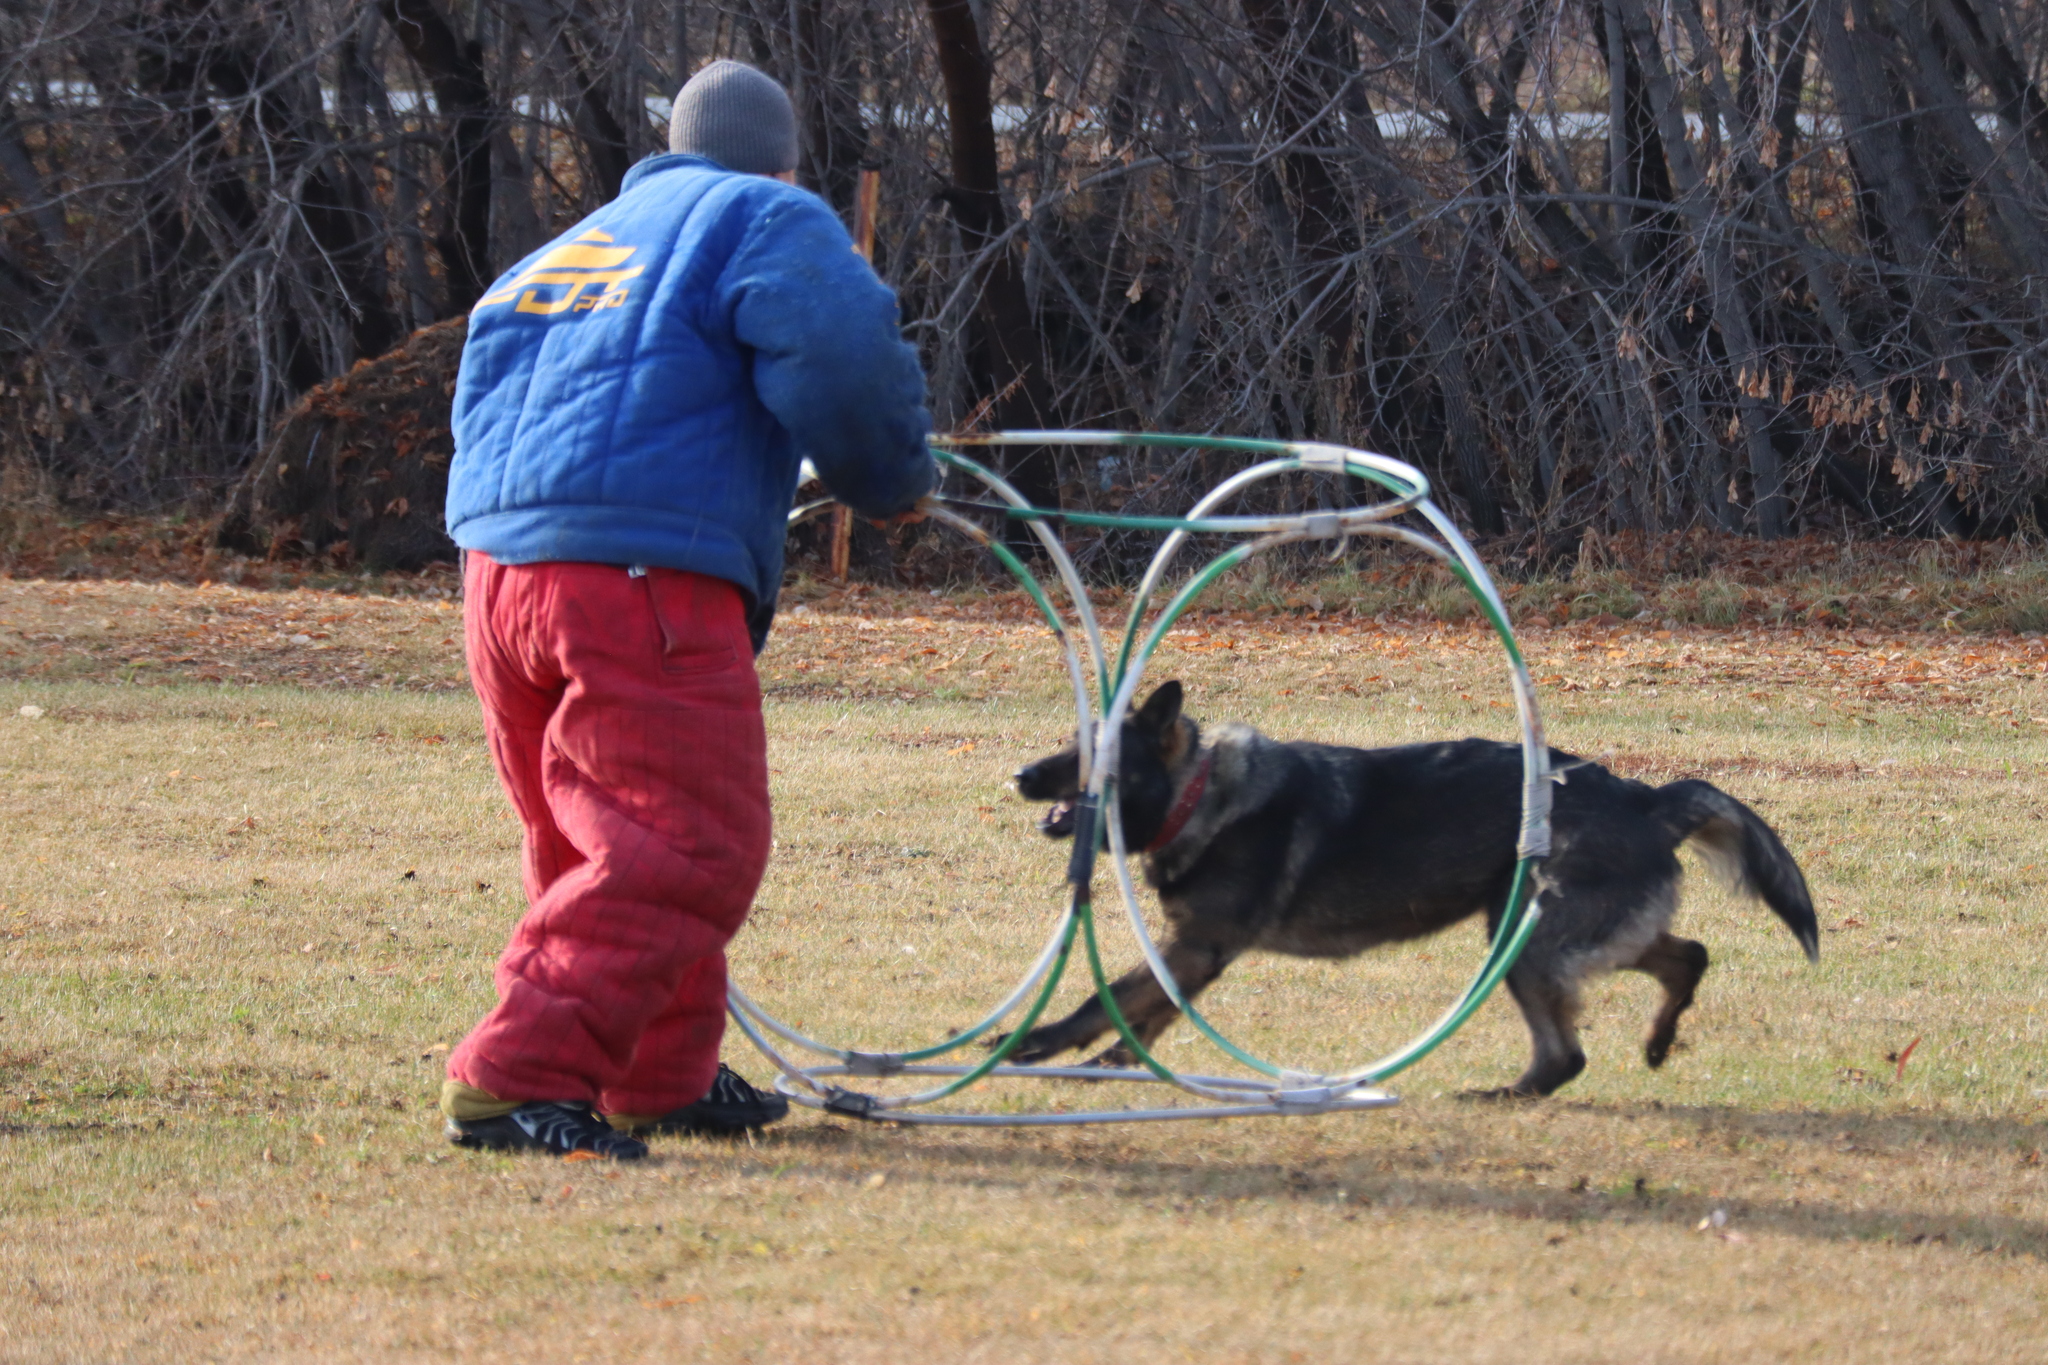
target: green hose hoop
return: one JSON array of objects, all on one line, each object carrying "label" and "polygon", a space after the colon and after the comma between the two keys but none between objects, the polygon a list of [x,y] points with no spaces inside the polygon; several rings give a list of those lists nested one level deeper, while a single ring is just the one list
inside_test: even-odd
[{"label": "green hose hoop", "polygon": [[[1081,747],[1086,819],[1069,868],[1070,900],[1037,961],[1012,993],[977,1023],[935,1046],[895,1053],[864,1053],[812,1040],[777,1021],[734,985],[730,1005],[740,1028],[779,1068],[778,1089],[800,1102],[850,1115],[901,1122],[990,1125],[1096,1122],[1377,1108],[1395,1101],[1370,1087],[1417,1063],[1458,1031],[1508,973],[1538,924],[1537,865],[1549,852],[1550,772],[1534,689],[1499,594],[1473,548],[1431,499],[1428,481],[1418,470],[1382,455],[1319,443],[1149,433],[1025,431],[932,439],[937,460],[986,486],[997,503],[928,498],[924,511],[986,547],[1021,584],[1063,648],[1074,693]],[[1449,1009],[1411,1042],[1374,1062],[1334,1075],[1292,1070],[1258,1058],[1226,1038],[1185,998],[1148,931],[1121,832],[1115,778],[1121,729],[1151,657],[1195,600],[1223,574],[1276,545],[1354,537],[1386,538],[1419,550],[1445,564],[1472,595],[1506,652],[1524,754],[1523,813],[1516,869],[1484,960]],[[1057,444],[1221,450],[1268,457],[1226,480],[1181,517],[1061,512],[1034,506],[985,465],[949,447]],[[1119,1012],[1099,953],[1090,883],[1102,853],[1106,852],[1134,932],[1160,987],[1204,1037],[1256,1077],[1196,1076],[1176,1072],[1152,1055]],[[914,1112],[991,1075],[1160,1081],[1214,1102],[1213,1106],[1030,1115]],[[1005,1058],[1050,1003],[1078,942],[1111,1023],[1143,1070],[1005,1065]],[[1167,532],[1139,586],[1112,663],[1085,586],[1052,526],[1059,524]],[[1390,495],[1378,503],[1298,514],[1219,515],[1217,509],[1265,478],[1298,472],[1359,478]],[[996,513],[1030,529],[1063,587],[1074,616],[1070,625],[1030,567],[961,508]],[[1155,613],[1151,608],[1180,549],[1197,533],[1248,537],[1195,572]],[[953,1078],[914,1095],[876,1096],[847,1091],[829,1077],[901,1074]],[[986,1057],[974,1065],[930,1063],[981,1038],[1022,1007],[1024,1015]],[[784,1056],[769,1035],[831,1060],[805,1068]],[[833,504],[828,498],[792,510],[791,525]]]}]

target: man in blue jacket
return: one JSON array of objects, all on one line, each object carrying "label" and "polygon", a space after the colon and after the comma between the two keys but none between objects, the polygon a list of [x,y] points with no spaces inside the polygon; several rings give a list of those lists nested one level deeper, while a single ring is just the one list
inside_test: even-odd
[{"label": "man in blue jacket", "polygon": [[503,276],[473,310],[456,392],[448,522],[466,555],[466,650],[496,766],[524,827],[525,914],[496,969],[499,1003],[451,1056],[443,1098],[451,1139],[465,1145],[639,1158],[647,1148],[629,1132],[736,1132],[781,1118],[788,1102],[752,1087],[718,1063],[725,989],[724,945],[746,916],[770,847],[765,743],[753,657],[766,639],[781,577],[785,518],[806,455],[839,498],[877,520],[909,513],[934,482],[920,364],[897,330],[896,304],[822,200],[792,186],[797,123],[782,87],[750,67],[717,61],[680,91],[671,122],[671,153],[638,164],[618,198]]}]

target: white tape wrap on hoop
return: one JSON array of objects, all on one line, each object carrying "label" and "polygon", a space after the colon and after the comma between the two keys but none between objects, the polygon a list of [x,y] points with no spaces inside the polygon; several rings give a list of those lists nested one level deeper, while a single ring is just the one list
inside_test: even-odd
[{"label": "white tape wrap on hoop", "polygon": [[1348,463],[1356,453],[1347,448],[1328,444],[1303,442],[1294,444],[1295,453],[1305,471],[1316,473],[1341,476],[1348,473]]}]

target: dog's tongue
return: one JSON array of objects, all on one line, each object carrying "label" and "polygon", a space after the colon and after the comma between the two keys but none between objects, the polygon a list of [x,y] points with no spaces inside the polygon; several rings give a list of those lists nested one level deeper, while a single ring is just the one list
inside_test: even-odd
[{"label": "dog's tongue", "polygon": [[1076,798],[1066,798],[1052,805],[1038,823],[1041,832],[1052,838],[1071,837],[1074,832],[1075,821],[1074,816]]}]

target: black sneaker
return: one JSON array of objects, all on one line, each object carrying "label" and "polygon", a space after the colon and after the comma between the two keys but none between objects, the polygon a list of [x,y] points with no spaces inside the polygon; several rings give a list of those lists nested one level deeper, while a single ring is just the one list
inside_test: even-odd
[{"label": "black sneaker", "polygon": [[644,1131],[667,1135],[735,1136],[781,1120],[788,1115],[789,1102],[782,1094],[757,1089],[721,1062],[708,1093],[702,1099],[664,1115]]},{"label": "black sneaker", "polygon": [[462,1121],[450,1119],[445,1130],[450,1141],[458,1145],[504,1151],[533,1150],[565,1155],[581,1151],[612,1160],[638,1160],[649,1154],[645,1143],[615,1130],[583,1102],[532,1101],[496,1118]]}]

